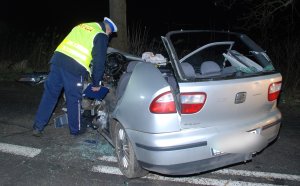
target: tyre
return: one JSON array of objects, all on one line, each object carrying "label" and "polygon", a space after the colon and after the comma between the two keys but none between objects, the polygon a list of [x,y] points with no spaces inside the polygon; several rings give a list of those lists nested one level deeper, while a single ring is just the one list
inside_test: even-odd
[{"label": "tyre", "polygon": [[131,143],[126,133],[124,128],[122,127],[120,123],[117,122],[115,128],[114,136],[115,142],[115,151],[117,156],[119,168],[123,174],[124,175],[128,178],[133,178],[142,177],[148,174],[148,171],[147,171],[140,166],[137,160]]}]

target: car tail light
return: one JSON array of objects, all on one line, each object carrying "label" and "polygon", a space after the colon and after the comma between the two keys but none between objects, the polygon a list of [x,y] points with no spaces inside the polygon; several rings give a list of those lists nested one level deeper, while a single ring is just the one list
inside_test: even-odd
[{"label": "car tail light", "polygon": [[271,83],[268,90],[268,99],[269,101],[273,101],[277,99],[279,95],[281,88],[282,82],[273,82],[275,83]]},{"label": "car tail light", "polygon": [[150,105],[150,112],[159,114],[176,113],[176,107],[173,95],[169,90],[168,92],[166,92],[157,96],[152,102]]},{"label": "car tail light", "polygon": [[181,113],[184,114],[190,114],[195,113],[200,111],[204,105],[206,100],[206,93],[200,92],[198,93],[183,93],[180,95],[181,105]]}]

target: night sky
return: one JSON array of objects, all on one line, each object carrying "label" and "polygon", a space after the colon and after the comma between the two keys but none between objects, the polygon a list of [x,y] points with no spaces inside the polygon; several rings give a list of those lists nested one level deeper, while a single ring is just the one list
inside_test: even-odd
[{"label": "night sky", "polygon": [[50,1],[41,1],[38,4],[34,2],[26,1],[18,1],[12,0],[1,4],[0,21],[12,29],[23,31],[40,31],[47,27],[52,27],[57,26],[61,31],[67,30],[74,26],[78,23],[85,21],[96,21],[103,18],[104,16],[108,16],[109,14],[108,0],[102,1],[95,3],[92,1],[88,3],[82,3],[87,1],[83,1],[80,3],[73,1],[72,3],[62,2],[65,4],[61,4],[61,2],[56,0]]},{"label": "night sky", "polygon": [[[215,6],[214,1],[207,0],[197,1],[183,1],[179,2],[175,1],[151,0],[153,1],[131,0],[127,0],[127,16],[128,24],[138,24],[146,27],[152,33],[160,35],[164,35],[168,31],[172,29],[187,29],[191,28],[204,29],[228,29],[229,25],[233,24],[232,14],[224,11],[221,7]],[[109,0],[89,1],[74,1],[67,6],[67,3],[63,4],[56,0],[52,1],[41,1],[37,4],[33,2],[12,0],[1,3],[0,16],[0,23],[3,27],[20,31],[43,31],[44,28],[56,26],[60,30],[63,32],[69,31],[75,24],[86,21],[95,21],[102,20],[104,16],[109,17]]]},{"label": "night sky", "polygon": [[[199,1],[193,0],[178,1],[168,0],[153,0],[149,1],[141,0],[127,0],[127,23],[129,28],[138,25],[142,28],[146,28],[151,36],[159,37],[166,34],[168,31],[182,29],[202,29],[240,31],[245,32],[243,29],[237,27],[239,16],[243,15],[244,11],[249,6],[239,1],[238,6],[231,9],[227,9],[217,3],[219,0],[203,0]],[[56,31],[64,35],[68,33],[72,27],[81,22],[98,21],[102,21],[104,16],[109,17],[109,0],[104,0],[92,1],[88,0],[82,1],[72,1],[68,2],[55,0],[51,1],[40,1],[40,3],[25,1],[8,0],[1,2],[0,11],[0,33],[14,32],[30,32],[43,33],[46,28],[56,28]],[[277,22],[279,26],[270,32],[274,33],[281,33],[285,34],[287,21],[283,19],[284,23]],[[294,24],[299,26],[300,14],[297,8],[295,12],[296,21]],[[231,2],[228,0],[224,0],[224,2]],[[251,34],[254,32],[249,32],[245,34]],[[289,12],[289,8],[288,10],[284,12]]]}]

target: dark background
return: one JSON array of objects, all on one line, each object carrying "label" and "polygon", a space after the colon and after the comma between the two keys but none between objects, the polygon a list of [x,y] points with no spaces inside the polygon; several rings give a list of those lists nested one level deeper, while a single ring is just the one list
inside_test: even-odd
[{"label": "dark background", "polygon": [[[182,1],[164,0],[127,0],[127,23],[129,29],[137,26],[147,30],[151,36],[158,37],[166,34],[169,30],[186,29],[203,29],[226,30],[244,32],[252,37],[266,37],[261,35],[261,25],[256,25],[256,27],[249,29],[249,24],[247,25],[245,20],[241,20],[241,18],[251,14],[257,7],[255,6],[263,1],[261,0],[247,0],[243,1],[231,0],[186,0]],[[42,34],[48,30],[55,29],[55,32],[65,35],[70,31],[72,27],[79,23],[87,21],[102,21],[104,16],[109,17],[109,0],[103,0],[93,1],[89,0],[81,1],[60,1],[56,0],[50,1],[41,1],[37,2],[27,1],[5,0],[0,3],[0,34],[7,33],[34,32],[38,34]],[[275,38],[284,37],[292,32],[295,35],[299,36],[300,30],[300,14],[297,7],[300,3],[293,0],[293,4],[279,11],[267,20],[269,37]],[[257,20],[250,18],[252,26]],[[274,2],[277,0],[270,0]],[[260,38],[255,40],[262,40]]]},{"label": "dark background", "polygon": [[[145,46],[152,46],[151,43],[154,40],[160,41],[160,36],[165,35],[168,31],[181,29],[222,30],[246,33],[265,50],[271,58],[276,69],[282,73],[284,90],[291,95],[300,94],[300,21],[299,1],[293,0],[246,0],[242,1],[236,0],[186,0],[182,1],[166,0],[127,0],[127,26],[129,30],[140,29],[142,34],[147,36],[147,43],[141,43]],[[3,0],[0,4],[0,73],[11,71],[27,71],[31,69],[35,71],[48,70],[48,63],[53,51],[61,41],[74,26],[79,23],[88,21],[102,21],[104,17],[109,17],[109,0],[103,0],[93,1],[89,0],[81,1],[39,1],[33,2],[29,1]],[[267,15],[278,7],[282,7],[274,13]],[[12,68],[15,64],[21,64],[16,68]],[[143,51],[152,51],[147,48],[143,48]],[[281,2],[288,3],[287,5],[280,4]],[[138,55],[130,49],[131,53]],[[142,45],[138,43],[137,48]]]},{"label": "dark background", "polygon": [[102,20],[104,16],[109,16],[109,11],[108,0],[102,1],[77,1],[69,2],[53,0],[54,1],[42,1],[38,2],[24,1],[17,1],[13,0],[11,1],[6,1],[1,3],[0,15],[1,15],[0,21],[5,29],[9,29],[10,31],[15,30],[19,32],[29,32],[27,31],[41,32],[48,27],[57,27],[59,31],[64,32],[68,31],[71,27],[80,22],[85,21],[93,21]]},{"label": "dark background", "polygon": [[[127,15],[128,25],[137,24],[145,27],[154,35],[163,35],[170,30],[177,29],[207,29],[230,30],[238,31],[243,29],[237,27],[243,24],[237,20],[250,6],[246,3],[238,3],[231,8],[222,6],[219,1],[211,0],[203,0],[197,1],[191,0],[179,1],[157,0],[145,1],[147,0],[127,0]],[[1,32],[13,31],[22,32],[32,31],[39,32],[43,32],[46,27],[56,27],[59,32],[65,33],[69,31],[75,24],[86,21],[101,21],[105,15],[109,18],[109,0],[89,1],[91,0],[79,1],[69,1],[71,2],[52,0],[54,1],[45,1],[35,2],[10,0],[12,1],[1,1],[0,12],[0,22]],[[284,29],[285,25],[283,24],[280,29]],[[224,1],[226,6],[227,1]],[[297,19],[297,25],[299,19]],[[276,29],[274,32],[278,32]]]}]

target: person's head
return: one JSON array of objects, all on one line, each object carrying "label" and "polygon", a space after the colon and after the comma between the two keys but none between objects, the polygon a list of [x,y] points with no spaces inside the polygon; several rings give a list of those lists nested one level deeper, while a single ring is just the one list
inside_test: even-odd
[{"label": "person's head", "polygon": [[113,32],[117,32],[117,27],[114,22],[110,19],[106,17],[105,17],[103,22],[104,22],[106,29],[106,34],[109,35]]}]

